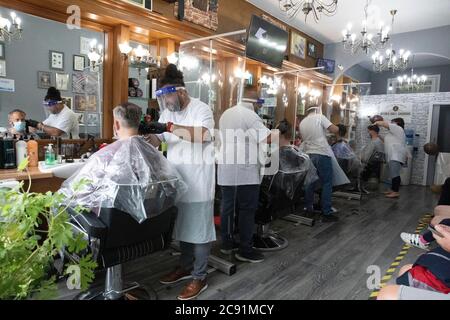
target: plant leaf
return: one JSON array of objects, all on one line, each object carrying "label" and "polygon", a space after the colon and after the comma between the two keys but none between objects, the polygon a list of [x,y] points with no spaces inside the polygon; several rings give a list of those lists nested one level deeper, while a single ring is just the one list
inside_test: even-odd
[{"label": "plant leaf", "polygon": [[28,157],[27,158],[22,160],[19,165],[17,171],[21,172],[25,170],[28,166],[29,162]]}]

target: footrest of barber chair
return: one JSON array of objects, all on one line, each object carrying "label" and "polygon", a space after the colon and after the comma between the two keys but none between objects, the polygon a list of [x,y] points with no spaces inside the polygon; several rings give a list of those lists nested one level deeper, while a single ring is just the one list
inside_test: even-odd
[{"label": "footrest of barber chair", "polygon": [[355,200],[359,201],[363,198],[362,197],[361,193],[357,192],[350,192],[340,191],[336,191],[331,194],[335,197],[342,198],[350,200]]},{"label": "footrest of barber chair", "polygon": [[254,249],[265,252],[276,251],[284,249],[288,246],[289,243],[287,239],[275,233],[265,233],[267,234],[259,235],[255,235],[254,239],[254,243],[253,245]]},{"label": "footrest of barber chair", "polygon": [[282,219],[287,221],[305,225],[312,227],[315,223],[315,219],[314,218],[310,218],[296,214],[291,214],[283,217]]}]

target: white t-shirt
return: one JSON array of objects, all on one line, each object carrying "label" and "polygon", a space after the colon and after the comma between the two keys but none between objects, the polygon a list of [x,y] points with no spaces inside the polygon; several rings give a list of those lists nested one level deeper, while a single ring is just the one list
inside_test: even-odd
[{"label": "white t-shirt", "polygon": [[221,135],[218,171],[218,184],[222,186],[251,185],[259,185],[261,182],[261,166],[258,157],[258,145],[266,139],[270,135],[270,130],[264,126],[262,119],[254,112],[252,103],[241,103],[223,112],[219,122],[219,128]]},{"label": "white t-shirt", "polygon": [[388,161],[397,161],[401,163],[405,164],[407,159],[406,138],[405,132],[401,127],[394,123],[389,123],[389,131],[384,138],[385,152]]},{"label": "white t-shirt", "polygon": [[65,132],[61,137],[65,139],[71,138],[74,139],[79,139],[79,127],[78,118],[74,112],[66,106],[57,114],[51,114],[42,124],[53,127]]},{"label": "white t-shirt", "polygon": [[330,156],[330,148],[328,142],[326,138],[326,131],[332,124],[324,115],[320,114],[311,114],[301,121],[300,126],[300,133],[302,138],[304,149],[303,151],[308,154],[317,154],[321,155]]}]

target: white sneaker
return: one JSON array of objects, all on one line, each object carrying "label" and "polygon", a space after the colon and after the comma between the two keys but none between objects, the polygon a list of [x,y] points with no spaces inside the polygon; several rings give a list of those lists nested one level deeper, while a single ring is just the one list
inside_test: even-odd
[{"label": "white sneaker", "polygon": [[401,233],[400,237],[405,243],[411,246],[413,246],[424,250],[428,250],[428,244],[425,244],[420,241],[420,235],[418,234],[405,233]]}]

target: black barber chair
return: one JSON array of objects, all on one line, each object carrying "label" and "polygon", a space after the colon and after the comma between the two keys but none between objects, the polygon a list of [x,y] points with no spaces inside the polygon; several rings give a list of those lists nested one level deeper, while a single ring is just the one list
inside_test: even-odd
[{"label": "black barber chair", "polygon": [[114,209],[101,209],[99,216],[91,212],[78,214],[74,210],[69,210],[75,230],[84,234],[89,241],[89,248],[98,263],[100,269],[106,269],[106,279],[104,289],[82,293],[76,299],[99,300],[113,300],[124,299],[126,294],[131,291],[137,289],[144,292],[144,298],[151,297],[149,293],[137,283],[125,288],[122,279],[122,263],[132,261],[155,252],[167,249],[171,242],[172,231],[177,213],[176,207],[172,207],[159,215],[146,220],[140,225],[130,214]]},{"label": "black barber chair", "polygon": [[[306,174],[300,177],[298,173],[285,173],[279,172],[273,176],[265,176],[261,184],[260,196],[258,209],[255,216],[255,222],[257,226],[257,231],[254,237],[254,247],[261,251],[274,251],[283,249],[288,246],[288,240],[269,229],[269,224],[274,221],[282,218],[287,220],[306,224],[310,226],[314,225],[314,219],[303,217],[297,213],[303,210],[303,184]],[[287,159],[289,163],[294,164],[300,160],[295,154],[288,151],[279,154]]]}]

